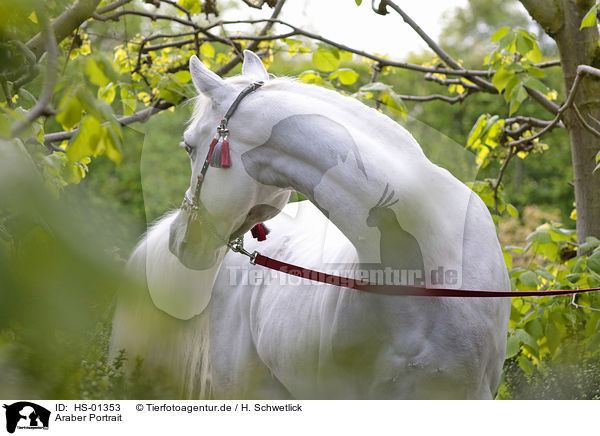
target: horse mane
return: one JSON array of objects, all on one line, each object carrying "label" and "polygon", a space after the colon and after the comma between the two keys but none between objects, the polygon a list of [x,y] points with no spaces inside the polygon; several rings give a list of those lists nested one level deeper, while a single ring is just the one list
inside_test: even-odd
[{"label": "horse mane", "polygon": [[[307,84],[294,77],[281,76],[272,78],[263,85],[262,90],[274,89],[288,91],[317,99],[335,103],[335,107],[347,112],[349,117],[357,117],[362,121],[374,126],[385,126],[396,135],[401,135],[403,139],[410,138],[410,141],[393,141],[392,144],[410,144],[412,150],[422,154],[422,148],[409,132],[388,116],[374,108],[367,105],[350,95],[345,95],[336,90],[327,88],[313,84]],[[188,122],[190,125],[205,114],[210,108],[210,98],[200,95],[191,100],[195,104],[192,116]],[[227,83],[237,87],[250,84],[253,79],[242,75],[238,75],[225,79]]]}]

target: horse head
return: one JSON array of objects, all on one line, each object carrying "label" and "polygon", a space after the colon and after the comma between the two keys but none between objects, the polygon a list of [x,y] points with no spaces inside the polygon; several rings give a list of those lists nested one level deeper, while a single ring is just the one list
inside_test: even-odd
[{"label": "horse head", "polygon": [[[192,173],[190,185],[185,195],[184,204],[170,226],[169,239],[169,249],[188,269],[203,270],[213,267],[228,242],[244,234],[256,224],[277,214],[289,200],[290,190],[262,184],[247,174],[242,163],[242,154],[260,144],[269,128],[262,97],[259,92],[245,97],[229,124],[223,122],[225,115],[246,88],[257,81],[266,82],[270,78],[261,60],[252,52],[246,50],[241,75],[225,80],[211,71],[194,55],[190,60],[190,71],[193,83],[199,94],[195,107],[194,116],[184,134],[184,146],[190,158]],[[213,139],[218,126],[219,134]]]}]

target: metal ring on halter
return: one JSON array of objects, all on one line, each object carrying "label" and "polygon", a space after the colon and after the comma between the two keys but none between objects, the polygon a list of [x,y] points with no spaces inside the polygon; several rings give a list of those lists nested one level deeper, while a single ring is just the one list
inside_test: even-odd
[{"label": "metal ring on halter", "polygon": [[231,241],[227,245],[233,252],[240,253],[249,257],[249,262],[254,265],[256,262],[256,257],[259,253],[257,250],[251,253],[244,248],[243,243],[243,236]]}]

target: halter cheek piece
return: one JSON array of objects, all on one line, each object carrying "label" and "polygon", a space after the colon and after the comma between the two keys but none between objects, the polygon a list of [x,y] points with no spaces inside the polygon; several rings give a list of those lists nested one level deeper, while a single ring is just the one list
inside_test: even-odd
[{"label": "halter cheek piece", "polygon": [[[229,150],[229,131],[227,127],[229,119],[233,116],[239,105],[244,98],[261,87],[265,82],[259,81],[251,84],[241,91],[229,108],[217,128],[217,133],[209,145],[209,150],[204,161],[200,174],[197,178],[197,182],[194,191],[193,198],[189,198],[186,191],[181,207],[180,208],[188,212],[188,224],[193,221],[197,221],[204,225],[215,236],[227,244],[233,251],[240,252],[241,243],[239,238],[234,241],[229,241],[219,235],[214,226],[210,220],[203,219],[203,216],[210,215],[208,211],[200,201],[200,192],[209,166],[220,168],[227,168],[231,167],[231,162]],[[266,239],[266,229],[261,222],[252,228],[252,235],[260,241]]]}]

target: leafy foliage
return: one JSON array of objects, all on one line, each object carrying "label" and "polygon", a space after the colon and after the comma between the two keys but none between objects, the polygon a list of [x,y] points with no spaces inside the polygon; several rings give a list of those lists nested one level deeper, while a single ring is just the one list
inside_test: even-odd
[{"label": "leafy foliage", "polygon": [[[513,298],[509,326],[509,333],[506,353],[508,374],[499,390],[500,398],[507,398],[530,389],[538,393],[527,392],[533,398],[537,398],[546,390],[552,392],[557,381],[551,374],[564,375],[564,366],[579,367],[571,376],[585,379],[596,376],[589,373],[589,368],[596,368],[600,357],[600,313],[593,308],[600,308],[600,296],[595,293],[581,294],[571,301],[570,297]],[[577,244],[573,230],[565,229],[562,225],[545,223],[528,236],[528,243],[524,248],[505,247],[504,252],[510,274],[511,286],[514,291],[532,291],[546,289],[571,289],[600,287],[600,240],[590,237],[578,248],[589,255],[576,255]],[[552,398],[590,398],[597,396],[597,392],[589,394],[585,383],[571,387],[560,395]],[[525,254],[532,250],[539,261],[533,261],[526,267],[511,268],[513,257]],[[549,376],[544,382],[543,376]],[[572,305],[576,301],[579,306]]]},{"label": "leafy foliage", "polygon": [[543,57],[537,42],[537,37],[531,33],[521,29],[514,30],[509,27],[503,27],[495,32],[490,39],[497,44],[493,52],[485,58],[484,63],[495,69],[492,82],[498,91],[503,94],[505,100],[509,105],[509,115],[513,114],[527,97],[527,87],[537,90],[545,94],[549,93],[549,89],[538,79],[546,77],[544,71],[533,64],[542,62]]},{"label": "leafy foliage", "polygon": [[582,20],[580,27],[580,29],[582,29],[588,27],[592,27],[597,25],[598,21],[597,14],[599,6],[600,8],[600,3],[595,3],[589,10],[585,15]]},{"label": "leafy foliage", "polygon": [[[51,219],[7,200],[0,203],[0,271],[19,298],[1,308],[0,367],[22,383],[15,392],[32,392],[31,396],[98,398],[129,398],[168,395],[171,388],[143,375],[143,362],[129,361],[126,352],[112,359],[107,356],[109,305],[120,276],[121,261],[147,223],[178,203],[187,178],[187,157],[174,148],[189,112],[181,108],[155,117],[145,126],[154,140],[147,139],[142,153],[143,134],[121,126],[119,119],[164,102],[176,105],[195,96],[186,60],[194,53],[213,71],[226,66],[251,41],[202,38],[182,44],[179,25],[130,16],[121,23],[88,22],[59,43],[59,75],[52,101],[54,111],[37,117],[15,136],[12,127],[23,121],[38,100],[48,59],[37,57],[24,43],[39,31],[38,0],[7,0],[0,5],[5,22],[0,28],[0,79],[5,93],[0,112],[0,146],[14,148],[35,169],[36,181],[22,184],[32,189],[17,192],[25,198],[40,199],[31,186],[46,185],[38,192],[53,200],[62,214],[34,203]],[[516,149],[508,145],[511,141],[534,134],[512,115],[540,116],[529,102],[529,90],[537,90],[553,101],[558,97],[562,80],[559,73],[540,68],[547,45],[527,27],[528,21],[500,0],[469,0],[471,18],[464,8],[443,31],[448,45],[470,63],[486,44],[474,37],[476,48],[467,44],[468,35],[491,35],[492,51],[485,59],[493,85],[503,98],[472,92],[474,81],[434,72],[426,82],[403,71],[381,66],[336,47],[298,37],[262,41],[255,46],[275,74],[295,75],[303,82],[336,89],[406,122],[408,113],[463,144],[474,153],[480,172],[468,185],[486,202],[497,224],[510,217],[519,218],[518,209],[530,202],[560,208],[564,214],[572,210],[571,171],[563,164],[570,158],[567,137],[555,132],[541,142],[535,139]],[[499,398],[598,398],[598,378],[600,317],[596,311],[574,306],[567,297],[513,298],[504,379],[499,391]],[[578,243],[570,227],[551,222],[538,227],[528,236],[525,247],[503,246],[513,291],[599,286],[600,278],[600,241],[593,238]],[[47,288],[57,292],[57,300],[74,309],[77,316],[58,311],[60,323],[49,314],[38,321],[50,334],[44,337],[49,345],[37,350],[32,317],[18,307],[40,308],[38,300],[47,301]],[[170,13],[184,19],[188,12],[198,23],[214,11],[214,1],[179,0]],[[441,84],[447,96],[469,96],[473,104],[448,107],[443,102],[413,103],[404,94],[430,95],[438,92]],[[142,198],[140,161],[162,174]],[[46,143],[45,134],[74,129],[79,131],[64,142]],[[440,58],[414,54],[411,61],[428,68],[441,66]],[[90,259],[71,249],[79,243],[109,255]],[[64,0],[46,2],[51,16],[56,17],[74,2]],[[587,294],[576,297],[576,305],[600,308],[599,295]],[[518,170],[507,169],[503,184],[494,173],[514,154]],[[581,28],[597,26],[597,2],[582,19]],[[84,231],[77,233],[72,217],[88,224]],[[33,389],[35,379],[49,380],[41,391]],[[62,363],[57,350],[69,350],[71,356]],[[36,277],[27,277],[29,263],[36,265]],[[91,237],[96,234],[109,235],[101,244]],[[74,234],[61,241],[64,225]],[[120,265],[104,268],[107,256]],[[543,160],[526,159],[529,155],[543,153]],[[85,287],[89,294],[76,293]]]}]

